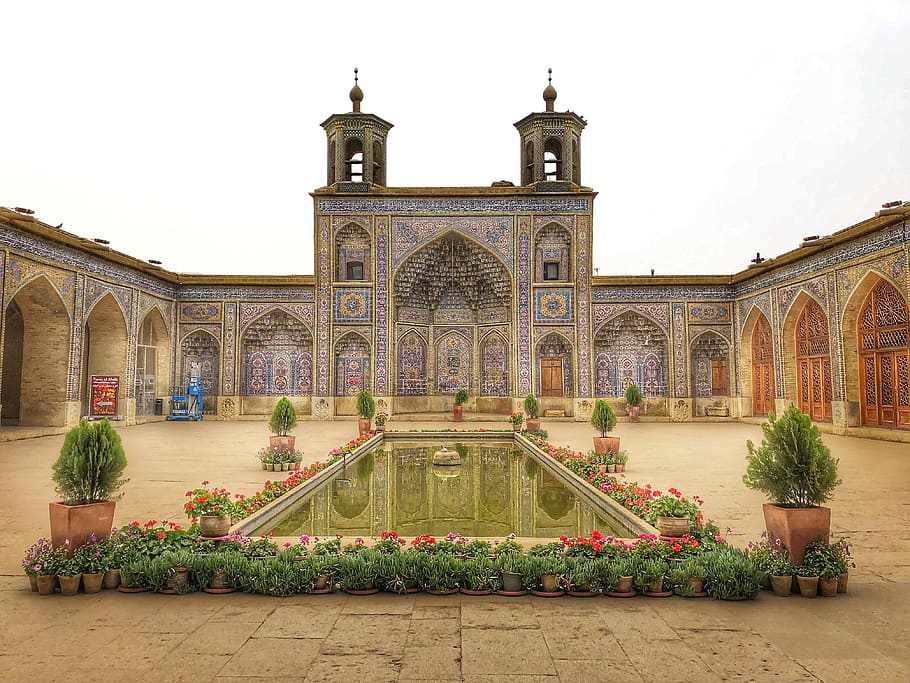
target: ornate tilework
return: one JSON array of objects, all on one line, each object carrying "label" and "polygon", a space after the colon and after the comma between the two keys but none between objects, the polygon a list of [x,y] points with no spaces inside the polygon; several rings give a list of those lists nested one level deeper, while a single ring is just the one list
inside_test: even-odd
[{"label": "ornate tilework", "polygon": [[606,322],[627,311],[634,311],[641,314],[655,322],[669,336],[670,322],[670,306],[665,303],[618,303],[616,304],[593,304],[593,323],[596,331]]},{"label": "ornate tilework", "polygon": [[349,198],[317,199],[317,214],[336,214],[340,213],[379,214],[414,213],[430,215],[460,213],[475,213],[506,214],[520,212],[548,212],[585,213],[589,211],[590,203],[588,198],[536,198],[489,199],[479,197],[475,199],[446,198],[442,199],[423,198],[419,199]]},{"label": "ornate tilework", "polygon": [[317,280],[318,295],[317,326],[318,334],[317,349],[317,395],[328,396],[329,388],[328,384],[330,335],[331,319],[330,262],[329,250],[330,246],[329,225],[329,217],[319,216],[318,223]]},{"label": "ornate tilework", "polygon": [[337,342],[335,352],[335,396],[353,396],[365,389],[370,390],[370,376],[371,364],[369,343],[360,334],[347,334]]},{"label": "ornate tilework", "polygon": [[342,229],[352,223],[356,224],[366,231],[368,235],[372,233],[372,223],[369,216],[361,215],[349,215],[342,217],[334,217],[332,223],[333,223],[332,230],[333,238]]},{"label": "ornate tilework", "polygon": [[675,383],[675,394],[679,399],[688,395],[686,376],[686,330],[685,326],[686,316],[685,306],[681,303],[673,303],[673,310],[674,371]]},{"label": "ornate tilework", "polygon": [[235,361],[236,354],[235,349],[235,341],[237,333],[237,303],[224,303],[224,360],[222,381],[223,395],[234,395]]},{"label": "ornate tilework", "polygon": [[128,309],[130,312],[127,318],[128,341],[127,350],[127,365],[125,373],[126,377],[126,396],[132,398],[136,396],[135,378],[136,372],[136,359],[138,340],[138,332],[141,321],[137,313],[139,309],[140,297],[140,292],[137,290],[126,290],[130,295],[130,305]]},{"label": "ornate tilework", "polygon": [[193,364],[198,364],[203,385],[204,399],[218,394],[218,382],[220,354],[220,345],[218,338],[220,331],[220,325],[196,325],[185,333],[180,344],[180,350],[181,368],[178,376],[179,384],[187,385],[191,379]]},{"label": "ornate tilework", "polygon": [[574,291],[570,288],[548,288],[544,289],[535,289],[534,294],[534,323],[560,323],[571,322],[574,317],[573,297]]},{"label": "ornate tilework", "polygon": [[835,272],[829,272],[827,276],[828,291],[832,294],[829,298],[827,312],[829,323],[830,337],[832,342],[830,355],[832,379],[832,397],[834,401],[842,401],[846,391],[845,380],[841,372],[844,356],[844,345],[837,313],[838,309],[836,283],[836,276]]},{"label": "ornate tilework", "polygon": [[385,218],[380,218],[377,222],[375,239],[376,243],[375,256],[376,279],[375,283],[376,311],[375,328],[376,334],[375,387],[377,395],[384,396],[388,395],[389,354],[388,349],[389,339],[388,317],[389,313],[388,300],[388,279],[389,275],[388,256],[388,228]]},{"label": "ornate tilework", "polygon": [[828,293],[826,285],[826,279],[823,275],[812,279],[778,289],[779,319],[783,322],[786,318],[792,304],[800,292],[804,291],[817,300],[821,305],[823,309],[827,309],[828,297]]},{"label": "ornate tilework", "polygon": [[398,395],[402,396],[413,395],[427,395],[427,348],[424,340],[416,331],[410,331],[401,338],[398,347]]},{"label": "ornate tilework", "polygon": [[72,289],[73,275],[64,271],[26,259],[10,255],[8,275],[5,280],[5,289],[7,301],[11,300],[16,294],[18,289],[27,283],[39,277],[44,277],[53,287],[59,296],[68,314],[72,316],[73,308]]},{"label": "ornate tilework", "polygon": [[301,322],[312,332],[314,325],[314,304],[298,304],[290,303],[286,304],[266,303],[259,304],[243,303],[240,307],[240,330],[244,329],[254,320],[271,311],[280,310],[290,314]]},{"label": "ornate tilework", "polygon": [[748,317],[753,307],[758,308],[770,322],[773,317],[771,313],[771,304],[769,291],[763,293],[747,298],[738,300],[736,303],[738,314],[738,337],[742,339],[743,328]]},{"label": "ornate tilework", "polygon": [[[875,271],[898,284],[900,289],[902,277],[906,271],[906,253],[902,250],[893,253],[885,257],[853,265],[837,272],[838,289],[844,293],[850,293],[863,278],[871,271]],[[845,296],[840,299],[845,306],[850,296]]]},{"label": "ornate tilework", "polygon": [[732,309],[730,304],[725,302],[688,303],[688,319],[690,323],[702,323],[731,322]]},{"label": "ornate tilework", "polygon": [[80,387],[83,352],[84,308],[82,304],[84,298],[85,276],[80,274],[76,277],[74,285],[74,297],[75,303],[73,315],[72,338],[69,354],[69,367],[70,371],[67,383],[67,400],[72,401],[79,400],[81,393]]},{"label": "ornate tilework", "polygon": [[214,285],[205,287],[191,286],[180,286],[174,295],[181,301],[211,301],[234,300],[250,301],[255,300],[273,300],[311,302],[315,301],[315,289],[311,286],[294,287],[282,286],[265,286],[259,287]]},{"label": "ornate tilework", "polygon": [[465,338],[458,334],[450,334],[440,337],[436,343],[436,372],[437,388],[440,393],[454,394],[461,389],[470,390],[471,354],[471,345]]},{"label": "ornate tilework", "polygon": [[571,235],[575,230],[575,215],[535,215],[533,221],[533,226],[532,230],[535,240],[538,239],[538,233],[545,227],[553,223],[560,225],[566,229]]},{"label": "ornate tilework", "polygon": [[531,265],[530,242],[530,226],[527,218],[519,218],[517,277],[516,294],[518,303],[517,312],[518,375],[518,389],[519,395],[527,395],[531,390],[531,372],[530,309],[530,274]]},{"label": "ornate tilework", "polygon": [[370,322],[372,313],[372,290],[365,288],[335,288],[334,293],[333,322],[338,323]]},{"label": "ornate tilework", "polygon": [[242,344],[242,365],[243,373],[241,393],[249,395],[312,395],[312,332],[300,320],[284,311],[275,309],[259,317],[244,330]]},{"label": "ornate tilework", "polygon": [[574,379],[573,346],[567,337],[552,331],[547,331],[551,332],[545,336],[537,343],[535,359],[536,378],[535,382],[537,395],[542,395],[541,380],[541,358],[558,358],[562,360],[563,396],[569,397],[574,395]]},{"label": "ornate tilework", "polygon": [[598,302],[616,301],[703,300],[732,300],[737,292],[732,285],[719,286],[697,285],[690,286],[597,286],[593,288],[593,301]]},{"label": "ornate tilework", "polygon": [[87,278],[86,282],[85,299],[85,310],[90,311],[97,302],[105,295],[110,293],[118,303],[125,320],[128,324],[131,318],[131,310],[132,294],[131,290],[127,288],[109,284],[92,278]]},{"label": "ornate tilework", "polygon": [[404,217],[392,219],[392,265],[395,269],[412,253],[437,237],[451,231],[457,232],[472,238],[484,247],[497,254],[511,274],[514,259],[512,235],[513,223],[511,217],[479,218],[459,218],[451,217],[429,218]]},{"label": "ornate tilework", "polygon": [[505,337],[496,332],[491,332],[484,337],[480,344],[481,378],[480,394],[486,396],[507,396],[509,392],[509,345]]},{"label": "ornate tilework", "polygon": [[140,325],[152,308],[157,308],[164,322],[165,327],[169,335],[172,333],[174,308],[174,302],[154,297],[144,292],[139,292],[138,323]]},{"label": "ornate tilework", "polygon": [[628,310],[612,318],[599,328],[594,339],[594,393],[598,396],[622,396],[629,385],[634,382],[639,386],[645,396],[668,396],[668,366],[667,353],[668,339],[665,332],[651,319],[635,311]]},{"label": "ornate tilework", "polygon": [[180,321],[198,321],[203,322],[208,321],[212,322],[221,320],[222,312],[220,303],[198,302],[184,302],[180,304]]}]

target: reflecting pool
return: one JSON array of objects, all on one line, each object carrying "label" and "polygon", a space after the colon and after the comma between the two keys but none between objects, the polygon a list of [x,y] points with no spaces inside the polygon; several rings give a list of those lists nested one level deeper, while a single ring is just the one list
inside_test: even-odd
[{"label": "reflecting pool", "polygon": [[425,533],[439,537],[453,531],[471,537],[502,537],[514,532],[517,536],[547,538],[586,535],[596,528],[605,534],[624,535],[610,520],[608,512],[596,509],[579,496],[571,481],[558,478],[532,456],[521,451],[510,441],[471,441],[447,443],[447,448],[457,450],[463,463],[455,466],[433,466],[433,455],[442,445],[438,441],[428,442],[387,441],[383,447],[368,453],[349,463],[335,476],[321,487],[303,497],[267,528],[255,532],[273,531],[276,536],[378,536],[382,531],[391,530],[407,537]]}]

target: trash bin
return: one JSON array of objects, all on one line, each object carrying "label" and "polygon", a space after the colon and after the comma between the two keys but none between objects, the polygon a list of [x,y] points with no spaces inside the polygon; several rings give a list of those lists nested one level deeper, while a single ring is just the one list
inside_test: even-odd
[{"label": "trash bin", "polygon": [[158,416],[163,415],[163,405],[164,399],[160,398],[155,399],[154,415]]}]

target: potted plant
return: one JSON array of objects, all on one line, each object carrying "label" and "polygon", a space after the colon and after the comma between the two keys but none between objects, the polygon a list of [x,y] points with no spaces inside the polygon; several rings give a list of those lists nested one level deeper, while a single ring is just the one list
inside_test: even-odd
[{"label": "potted plant", "polygon": [[522,423],[524,417],[522,412],[512,412],[509,417],[509,421],[512,426],[514,432],[520,432]]},{"label": "potted plant", "polygon": [[497,554],[495,562],[497,568],[501,574],[501,593],[510,596],[522,595],[527,593],[524,587],[523,576],[526,559],[520,552],[510,551],[501,552]]},{"label": "potted plant", "polygon": [[768,535],[773,539],[780,538],[787,549],[792,563],[798,565],[803,563],[806,546],[813,540],[827,540],[830,534],[830,508],[820,506],[831,498],[832,492],[842,482],[837,477],[837,460],[831,457],[830,451],[824,444],[818,429],[797,406],[791,405],[778,420],[772,412],[767,422],[763,424],[764,439],[759,447],[748,441],[747,468],[743,480],[747,487],[767,493],[772,502],[762,505]]},{"label": "potted plant", "polygon": [[807,545],[804,561],[805,565],[812,567],[819,578],[818,591],[823,597],[834,597],[837,593],[837,585],[841,570],[841,564],[838,550],[826,541],[813,541]]},{"label": "potted plant", "polygon": [[[790,562],[787,550],[781,544],[776,548],[772,548],[767,568],[770,577],[771,589],[774,595],[782,597],[786,597],[790,595],[794,570],[793,566]],[[779,544],[779,538],[776,542]]]},{"label": "potted plant", "polygon": [[634,382],[626,389],[625,398],[630,422],[639,422],[639,413],[643,397],[640,389]]},{"label": "potted plant", "polygon": [[378,412],[375,416],[375,426],[377,432],[384,432],[385,428],[388,418],[388,414],[384,412]]},{"label": "potted plant", "polygon": [[78,592],[82,576],[76,558],[70,556],[65,552],[56,556],[53,566],[60,589],[61,594],[65,596],[70,596],[74,595]]},{"label": "potted plant", "polygon": [[650,502],[646,516],[647,520],[656,526],[662,538],[678,538],[687,534],[696,523],[699,510],[697,504],[676,493],[665,493]]},{"label": "potted plant", "polygon": [[628,453],[624,450],[617,453],[613,454],[612,459],[615,466],[615,472],[620,473],[624,472],[628,459]]},{"label": "potted plant", "polygon": [[526,566],[531,579],[532,592],[540,593],[547,597],[563,595],[562,585],[566,569],[565,558],[548,554],[529,556],[526,560]]},{"label": "potted plant", "polygon": [[665,594],[664,587],[665,577],[668,571],[668,566],[666,562],[656,557],[651,557],[634,563],[634,569],[635,585],[638,590],[644,594],[656,596]]},{"label": "potted plant", "polygon": [[54,547],[62,547],[68,540],[67,551],[70,555],[94,534],[97,539],[107,538],[111,533],[118,489],[128,480],[120,479],[127,464],[120,437],[107,419],[92,423],[84,419],[67,433],[58,458],[53,466],[52,478],[63,501],[49,503],[51,538]]},{"label": "potted plant", "polygon": [[539,402],[533,393],[529,393],[524,400],[524,411],[527,417],[526,424],[527,431],[536,431],[540,429],[539,410]]},{"label": "potted plant", "polygon": [[616,437],[608,437],[607,434],[612,431],[616,424],[616,416],[610,405],[604,399],[598,399],[595,403],[590,420],[592,425],[602,436],[594,438],[595,451],[599,454],[612,453],[619,453],[620,438]]},{"label": "potted plant", "polygon": [[185,514],[192,520],[198,518],[201,537],[209,538],[220,538],[226,536],[230,530],[231,518],[235,510],[235,506],[230,492],[223,488],[208,488],[209,482],[205,481],[202,485],[185,494],[189,499],[185,504]]},{"label": "potted plant", "polygon": [[759,572],[749,556],[743,551],[728,545],[720,545],[711,552],[703,555],[706,571],[705,588],[709,595],[715,599],[736,600],[753,599],[760,592],[760,579]]},{"label": "potted plant", "polygon": [[494,562],[486,556],[475,556],[464,560],[461,565],[461,575],[459,583],[461,592],[468,595],[489,595],[498,582],[500,574]]},{"label": "potted plant", "polygon": [[34,579],[32,590],[36,591],[41,595],[49,595],[54,593],[56,581],[55,568],[60,559],[64,557],[64,547],[54,547],[50,539],[41,538],[29,548],[23,561],[23,566],[30,579],[30,583]]},{"label": "potted plant", "polygon": [[849,569],[856,567],[852,554],[850,542],[845,538],[840,538],[831,545],[835,552],[838,563],[839,572],[837,593],[846,593],[848,584],[849,573]]},{"label": "potted plant", "polygon": [[368,390],[361,390],[358,394],[356,400],[356,407],[359,418],[358,423],[359,435],[362,436],[368,435],[371,431],[371,423],[375,413],[375,402],[371,394]]},{"label": "potted plant", "polygon": [[269,429],[274,434],[270,438],[270,447],[282,451],[293,451],[295,444],[295,437],[288,434],[297,424],[297,417],[295,408],[287,397],[282,397],[277,401],[269,422]]},{"label": "potted plant", "polygon": [[468,399],[468,393],[466,389],[460,389],[455,395],[453,409],[453,421],[462,421],[463,411],[463,405]]},{"label": "potted plant", "polygon": [[599,575],[597,562],[593,559],[582,556],[567,557],[565,561],[566,565],[565,578],[566,589],[569,594],[578,597],[588,597],[596,595],[596,581]]},{"label": "potted plant", "polygon": [[83,589],[86,594],[100,593],[102,585],[104,574],[108,568],[105,550],[105,542],[92,535],[87,542],[76,550],[73,555],[78,570],[82,575]]}]

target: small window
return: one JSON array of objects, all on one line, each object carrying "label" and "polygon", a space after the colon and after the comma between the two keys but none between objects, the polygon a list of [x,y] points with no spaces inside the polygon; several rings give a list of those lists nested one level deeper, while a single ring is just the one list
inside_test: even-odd
[{"label": "small window", "polygon": [[364,278],[363,263],[358,261],[351,261],[346,264],[347,274],[347,280],[363,280]]},{"label": "small window", "polygon": [[560,278],[559,267],[560,265],[558,261],[548,261],[544,263],[544,280],[559,280]]}]

